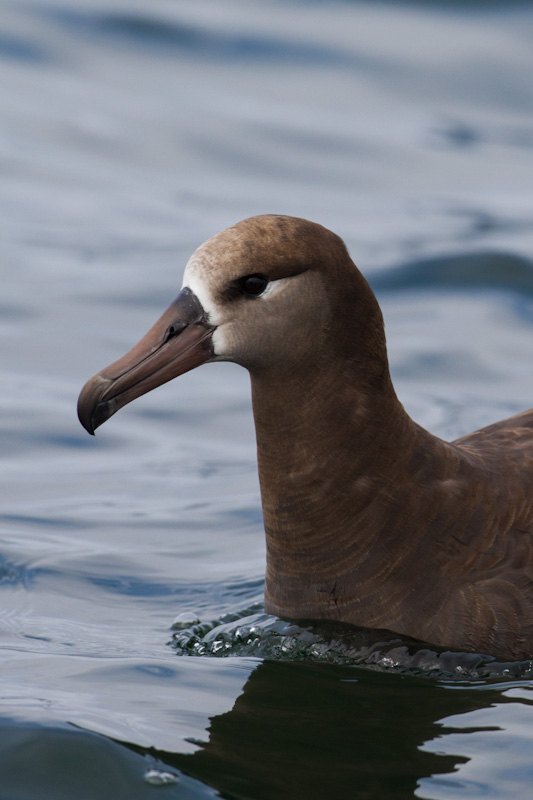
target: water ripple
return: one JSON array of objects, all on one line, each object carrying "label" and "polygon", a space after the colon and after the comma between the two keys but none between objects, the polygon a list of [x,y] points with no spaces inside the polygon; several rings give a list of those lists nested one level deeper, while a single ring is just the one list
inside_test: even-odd
[{"label": "water ripple", "polygon": [[533,263],[528,259],[506,252],[479,252],[424,259],[410,262],[371,277],[372,288],[378,292],[407,290],[412,291],[421,291],[434,288],[454,290],[458,289],[485,288],[513,291],[523,295],[533,295]]},{"label": "water ripple", "polygon": [[0,33],[0,58],[5,59],[25,62],[35,64],[40,64],[51,61],[50,55],[44,47],[29,39],[16,36],[11,34]]},{"label": "water ripple", "polygon": [[52,9],[47,16],[77,35],[94,37],[103,42],[121,43],[138,48],[142,47],[150,52],[166,56],[195,53],[205,60],[233,60],[271,62],[287,62],[299,64],[346,66],[375,69],[379,62],[359,54],[350,53],[336,48],[293,40],[275,38],[267,35],[210,30],[142,13],[86,12],[69,9]]},{"label": "water ripple", "polygon": [[6,585],[22,585],[27,586],[33,577],[34,572],[21,565],[10,562],[4,556],[0,554],[0,588]]},{"label": "water ripple", "polygon": [[202,590],[196,590],[192,587],[186,584],[177,586],[172,586],[162,582],[152,582],[145,580],[138,576],[134,575],[118,575],[113,577],[95,576],[89,576],[90,582],[96,586],[121,595],[133,597],[148,597],[152,598],[161,597],[167,598],[171,596],[190,596],[191,594],[202,594]]}]

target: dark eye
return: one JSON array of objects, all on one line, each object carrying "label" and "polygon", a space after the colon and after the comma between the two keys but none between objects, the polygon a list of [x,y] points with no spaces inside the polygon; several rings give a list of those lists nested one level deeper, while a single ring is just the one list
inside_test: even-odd
[{"label": "dark eye", "polygon": [[256,274],[243,277],[240,282],[240,288],[243,294],[253,296],[257,296],[263,293],[268,284],[268,280],[265,276]]}]

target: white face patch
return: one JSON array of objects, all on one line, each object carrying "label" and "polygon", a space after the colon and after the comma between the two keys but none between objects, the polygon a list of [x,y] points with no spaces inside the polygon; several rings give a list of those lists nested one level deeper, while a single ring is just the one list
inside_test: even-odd
[{"label": "white face patch", "polygon": [[217,325],[221,323],[220,314],[212,298],[209,288],[205,279],[201,274],[195,261],[193,256],[189,261],[185,269],[182,288],[189,288],[197,297],[212,324]]},{"label": "white face patch", "polygon": [[[222,322],[220,311],[215,304],[205,278],[201,273],[202,268],[202,264],[197,262],[194,253],[186,267],[184,274],[182,288],[189,288],[197,297],[209,320],[212,324],[217,326]],[[212,335],[212,342],[215,358],[224,354],[225,338],[218,326]]]},{"label": "white face patch", "polygon": [[226,338],[221,328],[216,328],[213,333],[211,339],[212,344],[215,358],[214,360],[231,360],[231,357],[226,352]]}]

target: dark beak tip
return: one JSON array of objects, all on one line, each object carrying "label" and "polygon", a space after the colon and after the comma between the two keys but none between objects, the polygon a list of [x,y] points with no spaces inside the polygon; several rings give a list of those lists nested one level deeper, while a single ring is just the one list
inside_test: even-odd
[{"label": "dark beak tip", "polygon": [[79,401],[77,411],[78,419],[80,423],[87,433],[93,436],[95,435],[95,427],[92,422],[91,415],[86,413],[86,409],[82,405]]},{"label": "dark beak tip", "polygon": [[84,426],[82,422],[83,427],[84,427],[88,434],[94,437],[95,435],[95,429],[93,426],[85,425]]},{"label": "dark beak tip", "polygon": [[107,408],[107,404],[103,403],[101,399],[102,395],[111,382],[109,379],[98,374],[89,380],[83,388],[79,396],[77,406],[77,412],[79,421],[83,427],[90,435],[94,436],[96,430],[108,417]]}]

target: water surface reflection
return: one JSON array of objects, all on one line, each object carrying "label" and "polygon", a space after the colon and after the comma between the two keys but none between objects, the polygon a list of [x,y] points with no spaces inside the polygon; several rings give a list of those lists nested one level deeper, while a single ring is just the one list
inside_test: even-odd
[{"label": "water surface reflection", "polygon": [[[533,724],[533,685],[519,683],[520,698],[514,685],[436,685],[431,680],[330,666],[264,661],[252,673],[231,711],[211,719],[209,738],[194,755],[159,753],[161,760],[184,771],[221,791],[226,796],[241,798],[252,796],[262,800],[323,798],[334,795],[362,800],[370,797],[405,798],[417,797],[438,800],[443,797],[475,794],[481,796],[514,797],[507,793],[514,779],[516,786],[524,786],[524,769],[530,774],[527,725]],[[514,752],[511,765],[502,746],[511,736]]]}]

